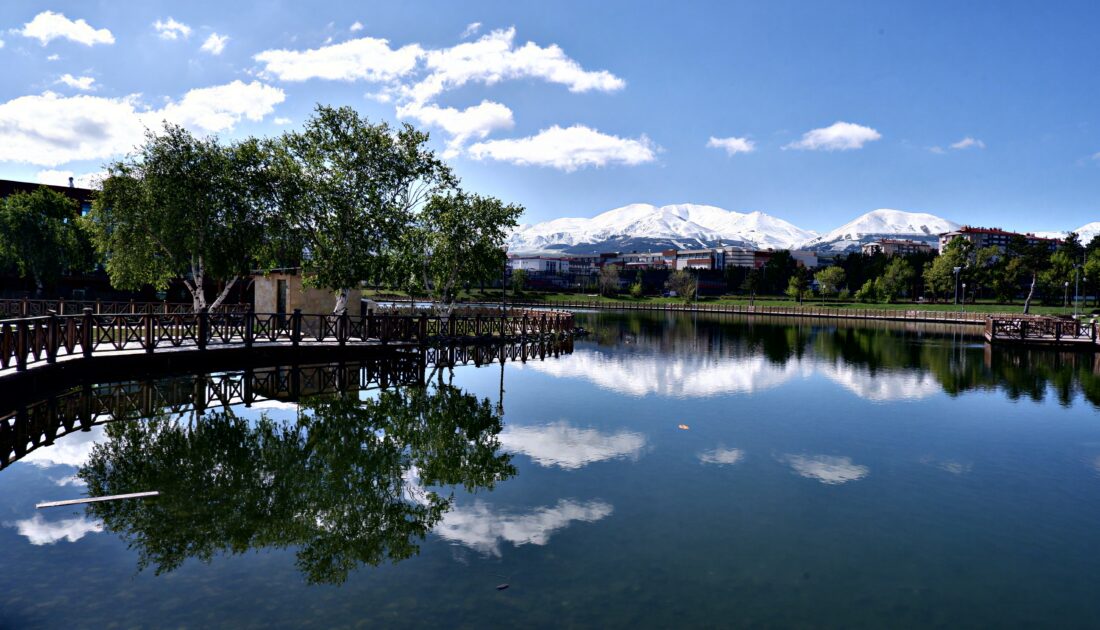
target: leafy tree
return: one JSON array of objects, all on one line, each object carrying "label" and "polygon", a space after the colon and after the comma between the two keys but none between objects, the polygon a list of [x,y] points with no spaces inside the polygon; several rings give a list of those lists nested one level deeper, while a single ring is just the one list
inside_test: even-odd
[{"label": "leafy tree", "polygon": [[525,290],[527,278],[527,272],[523,269],[517,269],[512,271],[511,278],[511,284],[514,294],[522,294]]},{"label": "leafy tree", "polygon": [[915,273],[908,261],[901,257],[892,257],[882,275],[875,280],[877,299],[887,302],[895,301],[906,292],[914,279]]},{"label": "leafy tree", "polygon": [[814,277],[819,286],[819,289],[823,297],[827,297],[831,295],[837,295],[840,291],[842,286],[845,281],[845,272],[840,266],[831,266],[816,273]]},{"label": "leafy tree", "polygon": [[76,202],[68,197],[43,186],[31,192],[18,192],[0,200],[0,264],[15,267],[22,278],[32,278],[39,296],[46,286],[55,284],[62,274],[68,271],[83,271],[92,265],[93,259],[91,247],[79,225],[80,209]]},{"label": "leafy tree", "polygon": [[1013,259],[1012,263],[1019,272],[1022,277],[1030,278],[1030,284],[1023,308],[1023,313],[1028,315],[1040,275],[1050,264],[1050,250],[1042,240],[1030,244],[1025,236],[1015,235],[1010,240],[1006,249],[1006,255]]},{"label": "leafy tree", "polygon": [[1083,271],[1082,286],[1086,295],[1090,292],[1089,287],[1094,295],[1100,293],[1100,248],[1092,250],[1087,257]]},{"label": "leafy tree", "polygon": [[973,247],[972,243],[960,236],[955,236],[944,248],[940,255],[925,265],[923,276],[926,291],[932,294],[933,298],[939,296],[954,295],[957,280],[954,269],[966,267]]},{"label": "leafy tree", "polygon": [[437,526],[453,505],[453,490],[490,488],[515,474],[509,455],[500,453],[501,421],[491,403],[444,384],[433,390],[418,388],[383,391],[378,397],[359,401],[358,393],[303,400],[297,419],[281,422],[264,417],[256,423],[225,413],[210,414],[189,425],[163,417],[143,422],[113,423],[106,428],[107,440],[98,444],[78,473],[93,497],[157,488],[162,494],[154,500],[98,503],[89,509],[109,530],[119,533],[137,550],[140,568],[154,567],[157,573],[171,572],[193,557],[206,562],[221,554],[241,554],[259,548],[294,548],[298,566],[309,583],[341,584],[356,567],[406,559],[418,553],[418,542]]},{"label": "leafy tree", "polygon": [[760,269],[755,268],[749,271],[741,285],[741,289],[748,293],[750,297],[750,305],[754,304],[756,294],[760,287],[762,280]]},{"label": "leafy tree", "polygon": [[876,302],[880,300],[879,293],[878,280],[873,280],[869,279],[857,290],[854,297],[858,301],[867,303],[872,302]]},{"label": "leafy tree", "polygon": [[636,274],[634,283],[630,287],[630,296],[636,299],[640,299],[644,294],[643,273],[639,270]]},{"label": "leafy tree", "polygon": [[401,244],[417,213],[434,195],[444,195],[457,184],[449,168],[427,148],[428,135],[406,124],[395,130],[385,123],[372,124],[350,107],[333,108],[319,105],[302,131],[288,132],[272,144],[280,210],[276,232],[292,247],[299,247],[309,272],[306,278],[313,286],[329,288],[336,292],[335,313],[345,312],[349,291],[363,280],[392,276],[400,264]]},{"label": "leafy tree", "polygon": [[102,189],[84,223],[98,252],[104,257],[113,287],[136,290],[147,284],[163,290],[173,278],[181,277],[191,296],[195,312],[208,307],[204,286],[208,278],[222,287],[209,308],[219,306],[236,283],[250,272],[254,259],[262,251],[268,231],[265,221],[273,201],[267,173],[267,154],[254,138],[224,146],[215,138],[197,138],[180,126],[166,124],[161,134],[149,132],[136,154],[108,165]]},{"label": "leafy tree", "polygon": [[621,288],[620,281],[620,266],[613,264],[602,266],[599,273],[598,280],[599,291],[601,295],[609,296],[613,296],[617,294]]},{"label": "leafy tree", "polygon": [[787,296],[798,301],[801,305],[803,296],[809,285],[808,272],[804,267],[798,267],[788,280],[788,285],[785,292]]},{"label": "leafy tree", "polygon": [[684,268],[670,273],[666,282],[666,288],[671,291],[684,300],[689,301],[693,299],[697,290],[697,280],[694,274]]},{"label": "leafy tree", "polygon": [[515,227],[523,210],[521,206],[504,203],[498,199],[454,190],[448,194],[434,196],[424,207],[416,218],[416,225],[406,234],[402,264],[395,264],[396,269],[412,264],[435,300],[445,304],[448,309],[453,305],[456,287],[464,284],[489,281],[499,276],[507,261],[504,244],[511,229]]},{"label": "leafy tree", "polygon": [[789,278],[798,270],[799,264],[788,250],[780,250],[773,253],[771,257],[767,260],[761,269],[757,290],[761,293],[768,294],[778,294],[784,291],[787,286]]}]

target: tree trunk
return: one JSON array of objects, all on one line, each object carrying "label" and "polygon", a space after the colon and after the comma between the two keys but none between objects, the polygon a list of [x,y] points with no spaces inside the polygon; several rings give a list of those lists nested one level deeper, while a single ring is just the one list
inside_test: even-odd
[{"label": "tree trunk", "polygon": [[347,310],[347,305],[350,289],[346,288],[342,288],[336,294],[336,299],[335,306],[333,310],[333,314],[338,315],[344,314]]},{"label": "tree trunk", "polygon": [[1033,297],[1037,281],[1037,273],[1033,273],[1031,282],[1027,296],[1024,303],[1023,310],[1023,314],[1029,314],[1030,304]]},{"label": "tree trunk", "polygon": [[210,310],[214,310],[220,306],[238,279],[239,277],[235,276],[230,279],[215,300],[210,306]]}]

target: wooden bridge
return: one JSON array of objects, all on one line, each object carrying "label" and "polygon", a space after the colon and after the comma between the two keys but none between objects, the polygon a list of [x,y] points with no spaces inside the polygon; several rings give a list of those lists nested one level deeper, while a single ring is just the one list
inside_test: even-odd
[{"label": "wooden bridge", "polygon": [[58,384],[53,390],[20,400],[6,398],[0,401],[0,470],[39,448],[49,446],[66,435],[118,420],[152,417],[159,414],[178,415],[240,405],[249,406],[271,401],[294,402],[305,396],[423,385],[429,368],[540,360],[572,352],[571,338],[516,342],[440,344],[422,347],[400,348],[359,361],[305,365],[266,366],[172,375],[136,380],[88,380]]},{"label": "wooden bridge", "polygon": [[1067,347],[1088,350],[1100,350],[1097,334],[1097,324],[1093,322],[1082,322],[1077,320],[1048,317],[1018,317],[988,317],[985,323],[985,339],[990,344],[1017,344],[1037,346]]},{"label": "wooden bridge", "polygon": [[368,312],[360,315],[305,314],[298,310],[288,314],[219,311],[213,313],[145,312],[97,313],[85,306],[79,314],[50,313],[43,315],[0,320],[0,380],[6,373],[26,371],[29,367],[77,358],[89,359],[96,356],[186,350],[204,351],[215,348],[252,348],[260,345],[297,347],[301,345],[425,345],[462,339],[505,341],[556,337],[571,334],[574,327],[572,313],[556,311],[509,310],[505,312],[485,310],[443,316],[398,311]]}]

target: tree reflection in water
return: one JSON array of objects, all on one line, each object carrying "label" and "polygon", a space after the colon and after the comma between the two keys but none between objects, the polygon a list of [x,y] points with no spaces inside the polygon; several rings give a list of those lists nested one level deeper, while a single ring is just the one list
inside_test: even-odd
[{"label": "tree reflection in water", "polygon": [[296,548],[298,567],[310,583],[342,583],[358,565],[400,561],[418,553],[418,544],[452,506],[454,490],[460,486],[471,492],[492,487],[516,474],[508,455],[500,452],[501,420],[489,402],[442,383],[435,387],[383,391],[375,398],[360,401],[357,392],[303,400],[295,421],[279,422],[265,416],[252,421],[227,413],[212,413],[188,424],[165,417],[107,425],[108,440],[97,446],[78,476],[88,484],[90,497],[157,489],[162,494],[154,500],[92,503],[88,511],[139,552],[139,568],[154,567],[157,574],[177,569],[188,557],[208,561],[218,554],[237,554],[257,548]]}]

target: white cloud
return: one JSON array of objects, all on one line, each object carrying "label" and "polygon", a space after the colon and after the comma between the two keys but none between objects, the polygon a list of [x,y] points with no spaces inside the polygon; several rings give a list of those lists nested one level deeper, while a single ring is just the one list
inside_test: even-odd
[{"label": "white cloud", "polygon": [[938,146],[931,146],[933,147],[929,147],[929,151],[935,154],[940,155],[945,153],[945,151],[942,147]]},{"label": "white cloud", "polygon": [[99,44],[113,44],[115,40],[111,32],[107,28],[96,29],[89,25],[84,19],[70,20],[62,14],[49,11],[43,11],[35,16],[32,21],[25,24],[22,30],[18,31],[23,36],[36,39],[44,46],[54,39],[63,38],[88,46]]},{"label": "white cloud", "polygon": [[823,128],[815,129],[805,133],[800,140],[786,145],[785,149],[837,151],[860,149],[866,143],[878,140],[882,137],[880,133],[872,128],[852,123],[838,121],[832,125]]},{"label": "white cloud", "polygon": [[789,454],[779,459],[790,465],[795,472],[804,477],[816,480],[829,485],[836,485],[858,480],[864,478],[870,472],[868,467],[854,464],[849,457],[837,457],[822,455],[809,456]]},{"label": "white cloud", "polygon": [[471,506],[460,506],[447,513],[434,531],[441,538],[465,545],[481,553],[501,556],[500,546],[503,541],[518,546],[526,544],[546,545],[553,533],[570,525],[573,521],[584,522],[594,522],[609,516],[614,509],[610,504],[600,501],[579,502],[572,500],[561,500],[553,507],[541,507],[524,514],[516,514],[497,511],[479,500]]},{"label": "white cloud", "polygon": [[622,430],[612,433],[605,433],[593,428],[575,428],[564,421],[550,424],[530,426],[519,426],[509,425],[500,435],[501,444],[508,451],[522,453],[544,467],[556,466],[568,470],[574,470],[595,462],[623,458],[636,459],[646,444],[645,436],[637,432]]},{"label": "white cloud", "polygon": [[346,81],[363,80],[377,82],[391,81],[412,72],[424,51],[417,45],[408,45],[396,50],[390,48],[388,40],[368,37],[364,37],[332,45],[303,51],[279,50],[268,50],[255,55],[254,59],[264,65],[263,72],[284,81],[303,81],[314,78]]},{"label": "white cloud", "polygon": [[52,54],[47,57],[47,61],[56,61],[60,60],[60,55],[56,54]]},{"label": "white cloud", "polygon": [[471,82],[493,85],[503,80],[533,78],[564,85],[572,92],[602,91],[609,92],[625,87],[625,81],[606,71],[587,71],[577,62],[569,57],[556,45],[541,47],[531,41],[518,48],[514,44],[515,28],[491,32],[474,42],[462,43],[450,48],[428,51],[424,60],[430,75],[408,89],[407,94],[414,102],[425,102],[446,90],[457,88]]},{"label": "white cloud", "polygon": [[216,56],[221,54],[230,38],[227,36],[219,35],[216,33],[212,33],[204,42],[200,48],[200,50]]},{"label": "white cloud", "polygon": [[74,77],[73,75],[66,73],[59,78],[55,83],[61,83],[78,90],[87,91],[94,89],[95,78],[86,76],[78,77]]},{"label": "white cloud", "polygon": [[950,145],[952,149],[961,150],[970,148],[985,149],[984,141],[968,136]]},{"label": "white cloud", "polygon": [[352,32],[357,32],[364,29],[364,25],[361,22],[357,21],[351,25],[349,30]]},{"label": "white cloud", "polygon": [[273,119],[274,124],[279,125],[286,125],[291,123],[293,121],[289,118],[285,117],[277,117]]},{"label": "white cloud", "polygon": [[490,159],[522,165],[548,166],[569,172],[588,166],[600,167],[609,164],[637,165],[655,160],[657,148],[645,135],[637,139],[623,138],[602,133],[578,123],[566,129],[556,125],[530,137],[488,141],[475,144],[469,148],[469,154],[476,159]]},{"label": "white cloud", "polygon": [[466,26],[460,37],[463,39],[470,37],[477,34],[482,26],[482,22],[472,22]]},{"label": "white cloud", "polygon": [[170,40],[185,39],[189,37],[192,29],[187,25],[179,22],[168,16],[167,20],[157,20],[153,25],[158,34],[161,39]]},{"label": "white cloud", "polygon": [[97,533],[103,531],[103,526],[100,522],[92,520],[82,516],[47,522],[41,513],[36,513],[33,518],[16,521],[13,525],[21,536],[25,536],[32,545],[50,545],[62,540],[76,542],[89,533]]},{"label": "white cloud", "polygon": [[460,110],[449,107],[444,108],[434,105],[419,105],[412,103],[397,108],[397,115],[402,118],[412,118],[424,125],[438,127],[442,129],[451,136],[444,157],[454,157],[469,139],[483,139],[491,132],[498,129],[510,129],[514,124],[512,111],[504,105],[486,100],[479,104]]},{"label": "white cloud", "polygon": [[61,186],[68,186],[70,177],[72,177],[75,186],[83,188],[94,188],[105,175],[103,171],[82,174],[78,175],[72,171],[66,170],[59,170],[49,169],[38,171],[35,176],[35,181],[39,183]]},{"label": "white cloud", "polygon": [[749,153],[755,151],[755,142],[746,138],[731,137],[723,138],[719,138],[711,136],[708,141],[707,146],[711,148],[719,148],[725,150],[729,156],[735,155],[739,153]]},{"label": "white cloud", "polygon": [[732,465],[742,461],[745,455],[743,450],[735,448],[723,448],[719,447],[699,454],[699,460],[704,463],[708,464],[727,465]]},{"label": "white cloud", "polygon": [[[97,425],[87,432],[83,431],[72,433],[58,440],[52,445],[47,448],[37,449],[29,453],[20,460],[22,464],[30,464],[44,469],[56,466],[65,466],[78,467],[84,465],[89,457],[96,443],[104,439],[104,429],[103,425]],[[68,185],[66,176],[65,185]]]},{"label": "white cloud", "polygon": [[125,153],[141,142],[146,128],[159,128],[164,119],[201,132],[213,133],[232,129],[241,119],[260,120],[273,111],[275,105],[286,99],[283,90],[256,81],[246,84],[238,80],[228,84],[191,90],[178,101],[170,102],[160,109],[150,110],[142,108],[137,95],[115,98],[81,95],[65,97],[52,92],[22,96],[0,104],[0,162],[15,162],[53,166],[76,160],[98,159]]},{"label": "white cloud", "polygon": [[0,49],[2,49],[4,47],[5,43],[3,39],[0,39]]}]

